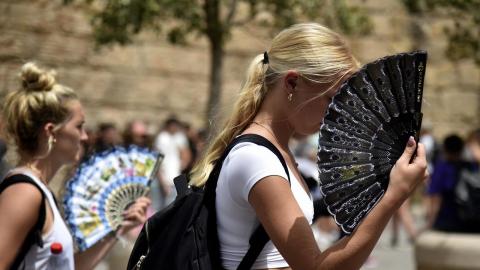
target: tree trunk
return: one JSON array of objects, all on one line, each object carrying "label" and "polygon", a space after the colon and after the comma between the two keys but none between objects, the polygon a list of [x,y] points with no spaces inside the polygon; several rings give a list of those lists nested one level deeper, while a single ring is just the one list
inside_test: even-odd
[{"label": "tree trunk", "polygon": [[206,115],[207,119],[206,120],[207,128],[209,133],[214,130],[218,128],[219,122],[221,118],[219,114],[220,110],[221,94],[222,90],[223,74],[223,56],[224,58],[223,43],[221,42],[215,43],[211,42],[210,47],[211,60],[210,63],[210,82],[209,97],[207,105]]},{"label": "tree trunk", "polygon": [[218,127],[219,115],[219,110],[221,98],[224,48],[224,28],[220,16],[220,0],[206,0],[204,3],[204,7],[206,23],[206,34],[208,38],[210,46],[210,89],[206,112],[206,127],[209,135]]}]

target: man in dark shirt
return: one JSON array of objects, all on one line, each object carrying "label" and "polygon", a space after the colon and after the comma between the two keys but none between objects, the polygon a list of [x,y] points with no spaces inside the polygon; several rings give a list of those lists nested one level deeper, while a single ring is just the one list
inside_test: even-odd
[{"label": "man in dark shirt", "polygon": [[434,229],[445,231],[452,231],[457,232],[462,231],[463,227],[459,217],[455,202],[455,187],[458,180],[460,170],[464,164],[461,159],[461,155],[464,147],[464,142],[458,135],[451,135],[446,137],[443,143],[443,156],[437,162],[429,184],[427,189],[427,193],[429,200],[428,225]]}]

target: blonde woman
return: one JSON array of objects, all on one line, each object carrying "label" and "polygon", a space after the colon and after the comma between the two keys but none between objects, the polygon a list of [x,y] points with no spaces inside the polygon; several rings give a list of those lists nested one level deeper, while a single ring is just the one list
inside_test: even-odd
[{"label": "blonde woman", "polygon": [[[52,194],[47,186],[50,180],[62,165],[76,162],[80,159],[81,143],[88,138],[83,127],[85,120],[84,112],[75,92],[70,88],[56,83],[52,72],[44,71],[32,63],[26,63],[21,70],[22,87],[17,91],[11,92],[5,99],[3,114],[7,134],[17,146],[20,159],[17,167],[10,171],[2,183],[0,191],[0,249],[0,269],[75,269],[91,269],[101,260],[116,241],[115,234],[110,235],[88,250],[74,255],[72,237],[60,215]],[[147,198],[141,198],[125,212],[125,222],[117,232],[120,236],[146,220],[145,211],[150,202]]]},{"label": "blonde woman", "polygon": [[191,177],[193,185],[203,185],[214,165],[232,139],[242,134],[256,134],[265,137],[279,149],[288,166],[291,185],[280,162],[274,154],[262,146],[246,142],[236,145],[229,153],[222,166],[216,191],[216,208],[221,261],[225,269],[236,269],[249,247],[249,237],[260,221],[271,240],[264,248],[253,265],[253,269],[298,269],[302,270],[319,269],[359,269],[372,250],[390,218],[426,175],[426,164],[424,147],[419,143],[417,155],[413,163],[408,163],[415,150],[415,141],[411,138],[403,154],[394,167],[390,175],[390,184],[383,198],[359,226],[352,235],[344,238],[323,252],[318,249],[310,226],[313,214],[313,205],[305,183],[301,177],[293,157],[288,148],[288,142],[294,133],[309,134],[318,131],[327,107],[342,82],[358,69],[358,64],[339,35],[320,25],[311,23],[295,25],[282,31],[274,38],[268,51],[257,56],[252,62],[247,73],[247,78],[233,111],[223,130],[216,137],[193,171]]}]

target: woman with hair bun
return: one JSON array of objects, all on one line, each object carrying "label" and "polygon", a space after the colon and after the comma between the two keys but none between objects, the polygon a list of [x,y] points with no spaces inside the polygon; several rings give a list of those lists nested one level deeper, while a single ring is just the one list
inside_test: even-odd
[{"label": "woman with hair bun", "polygon": [[222,165],[217,184],[215,205],[222,266],[226,269],[236,269],[249,249],[249,237],[258,224],[262,224],[271,240],[265,246],[253,265],[252,269],[360,269],[378,240],[388,221],[420,182],[426,177],[426,164],[424,146],[418,143],[417,157],[409,164],[417,143],[411,137],[403,154],[391,171],[389,188],[381,200],[358,227],[352,235],[345,237],[324,252],[319,250],[310,227],[313,215],[313,204],[305,183],[299,172],[292,154],[289,150],[288,143],[293,134],[311,134],[319,130],[327,107],[341,84],[358,69],[358,63],[340,36],[327,28],[313,23],[294,25],[282,31],[274,38],[268,51],[254,58],[247,72],[247,76],[231,115],[223,129],[213,140],[207,151],[192,171],[191,184],[201,186],[205,183],[215,164],[231,141],[241,134],[256,134],[264,137],[278,149],[287,163],[291,184],[279,159],[265,147],[249,142],[242,142],[232,148]]},{"label": "woman with hair bun", "polygon": [[92,269],[106,254],[116,241],[118,235],[122,235],[146,220],[145,211],[150,202],[147,198],[140,198],[125,213],[125,221],[117,232],[108,236],[85,252],[74,254],[73,240],[59,212],[52,194],[48,187],[49,182],[61,166],[78,162],[81,154],[82,144],[87,138],[84,128],[85,117],[83,108],[74,90],[61,84],[56,83],[53,71],[45,71],[33,63],[26,63],[21,70],[21,88],[8,94],[5,99],[3,109],[3,118],[7,136],[17,148],[19,157],[18,165],[8,173],[0,186],[0,249],[0,269]]}]

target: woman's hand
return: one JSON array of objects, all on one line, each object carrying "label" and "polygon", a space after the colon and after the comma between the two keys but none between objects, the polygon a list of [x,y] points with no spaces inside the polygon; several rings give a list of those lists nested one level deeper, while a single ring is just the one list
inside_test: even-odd
[{"label": "woman's hand", "polygon": [[119,235],[124,235],[132,229],[144,223],[147,219],[147,208],[151,205],[151,200],[146,197],[140,197],[126,210],[125,210],[123,214],[124,220],[121,226],[116,233]]},{"label": "woman's hand", "polygon": [[411,136],[403,153],[397,161],[390,174],[390,182],[385,196],[390,202],[399,207],[403,202],[415,189],[418,185],[420,183],[428,178],[427,164],[424,145],[419,143],[418,146],[416,155],[410,164],[410,161],[415,153],[415,148],[416,142]]},{"label": "woman's hand", "polygon": [[116,242],[117,240],[116,236],[122,236],[129,232],[132,229],[144,223],[147,219],[147,209],[151,202],[149,198],[145,197],[140,197],[123,213],[124,219],[123,223],[117,231],[109,237],[106,237],[103,241],[99,241],[93,246],[85,251],[76,253],[75,256],[75,269],[81,270],[86,269],[93,269],[106,255]]}]

